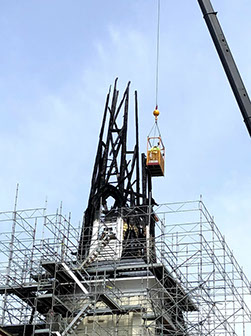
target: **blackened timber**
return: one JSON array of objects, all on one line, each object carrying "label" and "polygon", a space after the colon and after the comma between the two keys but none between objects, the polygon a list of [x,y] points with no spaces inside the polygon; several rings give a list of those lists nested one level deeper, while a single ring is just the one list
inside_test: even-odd
[{"label": "blackened timber", "polygon": [[[128,179],[127,182],[127,186],[125,195],[126,199],[131,191],[132,187],[131,178],[132,180],[133,171],[135,166],[136,158],[136,145],[135,147],[134,154],[131,167],[132,167],[132,168],[130,172],[127,171],[127,175]],[[130,203],[130,207],[131,207],[135,206],[133,197],[132,195]]]},{"label": "blackened timber", "polygon": [[[136,143],[136,190],[137,194],[140,194],[140,180],[139,163],[139,136],[138,117],[138,106],[137,91],[135,91],[135,119]],[[139,200],[139,198],[137,198],[136,201],[136,205],[138,206],[140,205]]]},{"label": "blackened timber", "polygon": [[143,152],[141,156],[142,162],[142,186],[143,200],[143,204],[146,204],[147,200],[147,183],[146,166],[146,157],[144,153]]},{"label": "blackened timber", "polygon": [[126,90],[120,103],[115,115],[115,120],[116,120],[124,103],[126,96],[128,93],[130,83],[129,81],[128,86]]},{"label": "blackened timber", "polygon": [[129,92],[129,83],[128,86],[126,90],[126,94],[124,110],[123,124],[122,139],[121,138],[122,144],[121,160],[120,169],[120,178],[121,178],[123,182],[121,183],[119,187],[121,192],[123,192],[124,186],[124,179],[126,168],[126,155],[127,143],[126,145],[127,139],[127,134],[128,118],[128,114]]},{"label": "blackened timber", "polygon": [[85,221],[89,218],[94,218],[94,210],[90,203],[92,200],[97,188],[100,188],[100,178],[98,177],[103,163],[103,152],[105,147],[105,143],[103,141],[104,132],[106,121],[109,102],[110,98],[111,86],[107,95],[102,123],[99,137],[99,141],[97,151],[93,172],[91,184],[91,188],[89,197],[89,201],[88,205],[83,222],[83,226],[80,238],[79,256],[82,260],[83,256],[83,248],[80,246],[87,245],[89,242],[88,236],[89,238],[92,234],[92,227],[88,225],[85,225]]},{"label": "blackened timber", "polygon": [[107,164],[108,155],[109,147],[109,142],[111,141],[110,139],[112,135],[111,134],[113,127],[114,122],[115,108],[118,96],[118,91],[117,93],[116,87],[117,79],[115,80],[114,91],[113,96],[112,107],[110,111],[110,118],[106,144],[104,153],[103,162],[101,170],[100,183],[100,187],[102,188],[105,183],[105,175]]},{"label": "blackened timber", "polygon": [[[116,78],[111,98],[111,89],[107,97],[104,115],[100,133],[97,153],[93,172],[91,190],[87,208],[84,215],[83,225],[79,247],[78,258],[83,259],[88,256],[93,233],[93,225],[96,220],[100,221],[102,216],[102,220],[105,220],[106,216],[111,216],[111,213],[116,214],[117,209],[124,207],[128,208],[140,205],[148,205],[148,196],[151,186],[151,177],[148,172],[145,165],[145,157],[142,163],[142,175],[140,174],[139,151],[139,130],[138,111],[137,92],[135,92],[135,115],[134,119],[135,125],[135,142],[133,149],[127,148],[128,120],[129,112],[129,95],[130,81],[124,92],[121,100],[119,102],[119,92],[117,89],[117,80]],[[123,240],[132,237],[138,238],[139,232],[144,232],[145,219],[143,215],[140,220],[126,223],[126,218],[123,230]],[[140,191],[140,179],[142,179],[142,194]],[[123,251],[122,256],[127,254]],[[140,253],[135,250],[134,253]]]}]

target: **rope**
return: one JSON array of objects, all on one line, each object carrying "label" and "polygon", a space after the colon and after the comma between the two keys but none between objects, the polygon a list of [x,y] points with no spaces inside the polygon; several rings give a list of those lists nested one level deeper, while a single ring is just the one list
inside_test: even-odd
[{"label": "rope", "polygon": [[155,122],[151,129],[148,135],[149,138],[155,126]]},{"label": "rope", "polygon": [[159,137],[161,137],[160,128],[159,130],[158,123],[156,123],[156,127],[158,131],[159,135]]},{"label": "rope", "polygon": [[156,109],[158,106],[158,99],[159,75],[159,54],[160,36],[160,0],[157,0],[157,35],[156,52]]},{"label": "rope", "polygon": [[151,134],[154,130],[154,136],[153,134],[154,138],[156,135],[156,131],[158,132],[158,136],[161,137],[160,129],[159,129],[157,121],[156,123],[155,121],[148,135],[149,138]]}]

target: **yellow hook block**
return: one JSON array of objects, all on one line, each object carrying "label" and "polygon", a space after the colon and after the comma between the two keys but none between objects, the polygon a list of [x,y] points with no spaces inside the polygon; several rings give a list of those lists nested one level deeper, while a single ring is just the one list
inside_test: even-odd
[{"label": "yellow hook block", "polygon": [[153,112],[154,118],[155,116],[155,120],[156,122],[160,113],[157,106],[156,107],[156,108]]}]

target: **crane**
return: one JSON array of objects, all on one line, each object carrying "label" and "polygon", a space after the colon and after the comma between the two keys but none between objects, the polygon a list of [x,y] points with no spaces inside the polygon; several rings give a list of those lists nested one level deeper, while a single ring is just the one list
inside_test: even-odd
[{"label": "crane", "polygon": [[217,17],[217,13],[214,9],[210,0],[197,0],[202,12],[209,31],[219,56],[222,64],[235,97],[238,104],[248,131],[251,137],[251,102],[240,74],[237,67],[230,49],[225,37],[219,21]]}]

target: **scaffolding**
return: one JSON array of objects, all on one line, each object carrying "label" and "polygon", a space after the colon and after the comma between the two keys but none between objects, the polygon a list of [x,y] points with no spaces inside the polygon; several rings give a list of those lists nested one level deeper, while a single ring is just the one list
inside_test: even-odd
[{"label": "scaffolding", "polygon": [[[116,336],[143,335],[171,335],[175,336],[228,335],[249,336],[251,331],[250,284],[202,201],[194,201],[164,204],[157,206],[139,206],[112,211],[95,223],[96,237],[95,242],[90,238],[89,255],[84,259],[78,259],[78,252],[80,228],[71,224],[71,218],[62,215],[62,209],[51,215],[47,214],[45,208],[0,212],[1,231],[0,238],[0,317],[0,327],[11,335],[55,335],[59,336],[72,335],[112,335]],[[121,241],[121,225],[145,218],[150,222],[154,217],[155,225],[155,237],[145,235],[148,239],[143,239],[139,236]],[[117,253],[126,246],[127,256]]]}]

